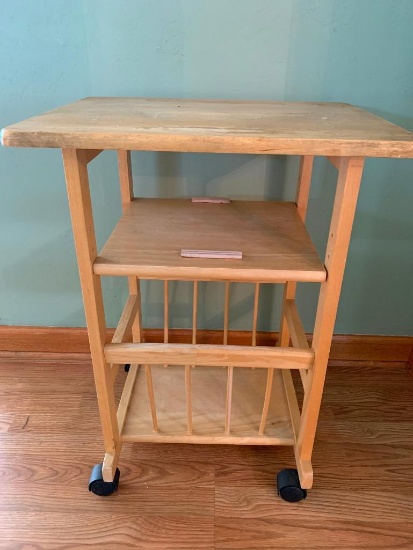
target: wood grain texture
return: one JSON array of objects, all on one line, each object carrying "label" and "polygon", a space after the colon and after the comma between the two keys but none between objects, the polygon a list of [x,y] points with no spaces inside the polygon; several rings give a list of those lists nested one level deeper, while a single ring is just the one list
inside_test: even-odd
[{"label": "wood grain texture", "polygon": [[[413,337],[401,336],[367,335],[334,335],[330,357],[330,362],[339,365],[344,363],[369,366],[380,365],[387,367],[393,364],[399,367],[406,366],[413,343]],[[52,327],[0,326],[0,352],[20,353],[27,352],[53,354],[86,354],[90,353],[86,328]],[[223,343],[224,333],[220,330],[201,330],[197,329],[197,343],[204,344],[219,344]],[[228,335],[228,343],[235,345],[247,345],[251,343],[252,331],[239,331],[229,330]],[[169,329],[169,338],[171,343],[192,343],[192,329]],[[257,346],[274,346],[278,337],[277,333],[257,331]],[[144,342],[163,342],[163,329],[144,329]],[[107,333],[106,342],[110,343],[114,333],[113,329],[108,329]],[[311,342],[311,334],[306,336]]]},{"label": "wood grain texture", "polygon": [[[86,491],[91,466],[103,459],[103,448],[91,364],[87,355],[73,356],[66,354],[37,357],[15,355],[0,359],[0,549],[68,550],[96,547],[106,549],[189,549],[281,549],[388,550],[413,548],[413,419],[412,415],[413,381],[404,369],[336,367],[328,372],[313,456],[315,483],[306,500],[296,505],[285,503],[276,496],[274,478],[277,471],[294,465],[293,449],[286,447],[266,447],[163,444],[124,444],[120,462],[121,478],[118,494],[100,499]],[[122,370],[115,384],[118,397],[126,375]]]},{"label": "wood grain texture", "polygon": [[412,373],[413,371],[413,344],[409,356],[407,363],[408,368]]},{"label": "wood grain texture", "polygon": [[151,420],[149,399],[142,373],[139,372],[122,435],[123,441],[157,442],[202,443],[280,445],[292,445],[294,441],[287,401],[280,372],[275,371],[274,392],[269,396],[267,429],[264,437],[259,437],[258,431],[265,389],[266,372],[261,369],[235,368],[232,388],[231,427],[230,435],[225,433],[226,421],[226,395],[227,371],[222,368],[197,368],[192,370],[192,434],[187,431],[184,367],[153,367],[153,379],[159,427],[159,431],[154,433]]},{"label": "wood grain texture", "polygon": [[[62,149],[63,160],[69,204],[84,306],[98,402],[101,419],[101,425],[105,443],[106,453],[115,456],[118,445],[119,438],[114,395],[103,351],[106,335],[106,325],[101,280],[93,272],[93,263],[96,259],[97,249],[87,167],[85,161],[85,153],[70,149]],[[116,470],[117,460],[112,460],[111,467],[107,467],[106,458],[103,464],[103,476],[106,481],[112,480]]]},{"label": "wood grain texture", "polygon": [[108,344],[104,347],[106,360],[110,362],[124,364],[133,362],[137,363],[177,365],[210,366],[228,366],[250,368],[261,368],[266,369],[272,366],[281,369],[286,368],[290,369],[297,368],[311,368],[314,358],[314,352],[310,349],[301,350],[299,349],[261,346],[257,347],[246,346],[195,344],[182,344],[125,343],[121,344]]},{"label": "wood grain texture", "polygon": [[67,105],[5,128],[2,132],[2,142],[5,146],[28,147],[50,147],[86,149],[112,149],[200,152],[345,156],[359,155],[375,157],[413,157],[413,134],[406,130],[370,113],[347,104],[335,103],[232,101],[209,100],[90,97]]},{"label": "wood grain texture", "polygon": [[[135,199],[125,211],[95,262],[93,271],[99,275],[132,275],[142,278],[197,280],[217,280],[265,282],[305,281],[312,282],[323,282],[327,276],[324,266],[293,203],[272,201],[232,201],[229,205],[194,203],[187,199]],[[242,243],[242,259],[182,258],[181,250],[228,251],[237,251]]]},{"label": "wood grain texture", "polygon": [[312,345],[315,355],[313,369],[307,378],[306,390],[303,402],[299,434],[297,443],[300,459],[304,461],[310,461],[314,442],[331,345],[341,288],[351,235],[351,232],[364,165],[364,158],[354,157],[341,160],[325,256],[325,266],[328,273],[327,280],[321,284],[314,326]]}]

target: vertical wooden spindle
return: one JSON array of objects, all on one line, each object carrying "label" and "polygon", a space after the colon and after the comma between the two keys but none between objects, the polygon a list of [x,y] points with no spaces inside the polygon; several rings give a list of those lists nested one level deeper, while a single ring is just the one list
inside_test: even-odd
[{"label": "vertical wooden spindle", "polygon": [[150,402],[151,412],[154,432],[158,432],[158,426],[155,401],[154,395],[153,384],[151,369],[149,365],[145,365],[145,369],[147,384],[148,393]]},{"label": "vertical wooden spindle", "polygon": [[225,432],[227,436],[230,432],[230,422],[231,416],[232,400],[233,378],[233,366],[227,367],[228,371],[227,380],[227,385],[226,408]]},{"label": "vertical wooden spindle", "polygon": [[260,283],[256,283],[255,288],[254,302],[253,317],[252,338],[252,346],[254,347],[256,346],[257,334],[258,311],[259,299],[260,287]]},{"label": "vertical wooden spindle", "polygon": [[[125,212],[134,198],[131,159],[130,151],[118,150],[118,160],[119,174],[122,209]],[[140,280],[133,276],[128,278],[130,295],[136,295],[139,302],[139,309],[134,322],[132,330],[132,338],[133,342],[143,342],[142,314]],[[145,365],[145,369],[148,393],[150,403],[153,427],[154,431],[158,432],[158,427],[154,394],[151,366]]]},{"label": "vertical wooden spindle", "polygon": [[193,429],[192,418],[192,395],[191,372],[191,366],[187,365],[185,367],[185,381],[186,403],[187,427],[188,434],[192,434]]},{"label": "vertical wooden spindle", "polygon": [[[164,343],[168,343],[169,339],[169,299],[168,284],[168,280],[165,280],[164,283]],[[165,364],[164,363],[164,367],[167,367],[169,365]]]},{"label": "vertical wooden spindle", "polygon": [[225,294],[224,315],[224,334],[223,345],[227,345],[228,341],[228,337],[229,315],[229,309],[230,287],[230,283],[228,280],[225,284]]},{"label": "vertical wooden spindle", "polygon": [[169,301],[168,284],[168,280],[165,280],[164,283],[164,343],[168,343],[169,337]]},{"label": "vertical wooden spindle", "polygon": [[[232,399],[233,377],[233,367],[227,367],[227,385],[226,408],[225,431],[226,436],[230,433],[230,423],[231,415]],[[225,284],[225,293],[224,316],[224,333],[223,344],[226,345],[228,344],[229,311],[230,287],[230,283],[228,280]]]},{"label": "vertical wooden spindle", "polygon": [[196,344],[197,336],[197,322],[198,300],[198,281],[194,281],[193,292],[193,305],[192,326],[193,327],[192,334],[192,344]]},{"label": "vertical wooden spindle", "polygon": [[267,375],[267,381],[265,394],[263,408],[259,430],[259,435],[263,435],[265,430],[266,422],[268,414],[271,397],[273,381],[274,369],[269,367]]},{"label": "vertical wooden spindle", "polygon": [[[193,431],[192,412],[192,386],[191,369],[194,368],[186,364],[185,369],[185,380],[186,402],[187,428],[190,435]],[[194,280],[193,287],[193,303],[192,326],[192,344],[196,344],[197,326],[198,295],[198,282]]]}]

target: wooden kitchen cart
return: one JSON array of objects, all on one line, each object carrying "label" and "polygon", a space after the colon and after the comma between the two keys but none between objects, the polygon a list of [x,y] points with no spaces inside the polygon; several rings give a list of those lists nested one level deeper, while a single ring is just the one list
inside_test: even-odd
[{"label": "wooden kitchen cart", "polygon": [[[21,147],[54,147],[62,150],[99,407],[106,454],[102,463],[94,467],[89,487],[95,494],[106,495],[117,489],[119,478],[118,462],[123,442],[165,442],[223,444],[292,445],[298,470],[285,470],[278,475],[278,489],[284,500],[299,501],[314,482],[311,458],[344,269],[365,157],[413,157],[413,134],[369,113],[346,104],[142,99],[130,98],[88,98],[6,128],[2,134],[3,145]],[[133,191],[130,152],[134,150],[282,155],[300,155],[301,161],[295,203],[268,201],[193,202],[190,197],[170,200],[134,198]],[[104,150],[117,150],[123,215],[102,251],[97,251],[88,178],[88,164]],[[306,230],[305,223],[314,156],[326,156],[339,173],[324,263],[320,260]],[[198,281],[222,281],[225,285],[223,345],[197,344]],[[168,342],[168,282],[172,280],[193,281],[193,320],[192,343],[182,344]],[[228,345],[230,286],[234,282],[255,283],[251,346]],[[276,346],[256,346],[260,283],[282,283],[285,287],[279,339]],[[140,291],[141,279],[164,280],[164,343],[144,343]],[[128,277],[129,295],[111,344],[105,344],[106,327],[100,278],[106,275]],[[309,348],[295,302],[296,282],[321,283],[313,337]],[[120,365],[130,365],[120,403],[116,410],[113,384]],[[291,371],[298,370],[304,390],[303,405],[299,408]],[[220,258],[219,253],[242,251],[242,259]],[[182,250],[197,250],[208,257],[182,257]]]}]

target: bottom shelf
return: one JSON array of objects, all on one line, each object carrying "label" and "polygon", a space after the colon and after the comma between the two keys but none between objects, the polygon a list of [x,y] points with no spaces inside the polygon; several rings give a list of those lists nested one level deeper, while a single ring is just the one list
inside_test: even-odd
[{"label": "bottom shelf", "polygon": [[158,423],[158,431],[154,433],[145,370],[140,366],[130,401],[122,434],[122,441],[148,442],[205,443],[271,445],[295,445],[289,410],[281,372],[274,370],[272,392],[264,435],[258,435],[262,412],[267,379],[267,369],[234,368],[231,419],[231,426],[229,435],[224,433],[226,409],[227,369],[222,367],[199,367],[191,369],[193,434],[188,434],[187,427],[184,368],[179,366],[151,366]]}]

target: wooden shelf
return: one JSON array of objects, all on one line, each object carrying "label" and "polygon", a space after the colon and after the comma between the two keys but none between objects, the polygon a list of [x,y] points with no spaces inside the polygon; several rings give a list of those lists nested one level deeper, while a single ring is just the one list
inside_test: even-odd
[{"label": "wooden shelf", "polygon": [[[192,203],[189,199],[135,199],[125,212],[94,264],[94,272],[99,275],[135,276],[145,278],[196,280],[216,280],[270,282],[300,281],[319,282],[326,280],[326,272],[294,204],[285,202],[259,201],[233,201],[229,204]],[[232,259],[181,258],[181,249],[219,250],[223,251],[234,250],[243,252],[242,260]]]},{"label": "wooden shelf", "polygon": [[279,445],[294,445],[294,440],[287,400],[285,393],[281,372],[275,369],[270,405],[264,435],[258,435],[268,373],[262,369],[234,368],[231,421],[230,435],[225,435],[225,416],[227,369],[220,367],[198,367],[191,369],[193,434],[189,435],[187,430],[185,392],[185,372],[182,366],[156,366],[151,368],[158,423],[158,432],[153,431],[151,412],[147,388],[145,370],[141,367],[138,373],[130,402],[122,435],[122,440],[139,442],[148,441],[155,442],[206,443]]}]

